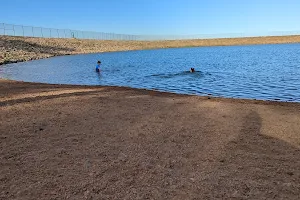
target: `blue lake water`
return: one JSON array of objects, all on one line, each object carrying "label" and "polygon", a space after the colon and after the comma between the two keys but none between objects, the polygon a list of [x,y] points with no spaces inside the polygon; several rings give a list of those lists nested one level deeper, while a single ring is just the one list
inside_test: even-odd
[{"label": "blue lake water", "polygon": [[[9,79],[36,82],[62,84],[97,85],[130,86],[128,87],[139,88],[153,89],[184,94],[209,95],[220,97],[227,97],[283,101],[300,102],[300,44],[280,44],[276,45],[224,46],[164,49],[118,52],[78,55],[55,57],[46,59],[0,66],[0,77]],[[99,74],[95,72],[95,68],[97,60],[102,60],[101,68],[102,72]],[[193,66],[198,72],[190,74],[189,70]]]}]

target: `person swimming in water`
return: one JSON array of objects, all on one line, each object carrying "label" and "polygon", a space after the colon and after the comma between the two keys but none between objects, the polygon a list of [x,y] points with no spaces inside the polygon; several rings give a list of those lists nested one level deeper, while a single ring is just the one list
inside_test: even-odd
[{"label": "person swimming in water", "polygon": [[190,68],[190,72],[193,73],[195,72],[195,68]]},{"label": "person swimming in water", "polygon": [[98,61],[96,67],[96,72],[100,72],[100,69],[101,61]]}]

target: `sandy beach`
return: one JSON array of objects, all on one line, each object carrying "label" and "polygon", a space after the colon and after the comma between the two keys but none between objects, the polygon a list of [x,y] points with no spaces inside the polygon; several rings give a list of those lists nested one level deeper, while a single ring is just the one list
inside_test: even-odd
[{"label": "sandy beach", "polygon": [[300,36],[279,36],[235,38],[213,39],[182,40],[156,41],[107,41],[97,40],[77,39],[37,38],[4,36],[0,36],[0,65],[10,63],[26,61],[63,55],[104,52],[113,51],[122,51],[148,49],[167,48],[189,47],[212,46],[248,45],[259,44],[273,44],[296,43],[300,43]]},{"label": "sandy beach", "polygon": [[287,103],[215,98],[181,95],[144,90],[116,87],[96,87],[40,84],[0,80],[0,199],[295,199],[299,199],[300,191],[300,103]]}]

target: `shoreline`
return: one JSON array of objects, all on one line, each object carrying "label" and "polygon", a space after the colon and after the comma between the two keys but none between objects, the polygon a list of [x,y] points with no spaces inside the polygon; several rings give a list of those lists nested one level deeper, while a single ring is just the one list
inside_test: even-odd
[{"label": "shoreline", "polygon": [[[135,90],[136,92],[140,91],[152,93],[156,93],[156,95],[178,95],[178,97],[182,96],[187,97],[199,97],[200,100],[208,99],[212,100],[228,102],[243,103],[247,104],[248,103],[263,105],[277,105],[286,106],[291,104],[292,105],[296,105],[300,104],[300,102],[276,101],[278,100],[268,100],[240,98],[228,97],[218,97],[211,95],[204,95],[186,94],[182,94],[173,92],[156,90],[157,89],[135,88],[127,86],[113,86],[91,85],[84,85],[62,84],[57,84],[45,83],[33,82],[21,81],[9,79],[0,78],[0,83],[4,84],[11,83],[32,86],[43,86],[47,87],[47,86],[55,88],[65,87],[70,88],[94,88],[98,89],[105,88],[109,88],[117,91],[120,90]],[[5,94],[3,92],[2,96],[0,93],[0,100],[4,98]],[[1,101],[0,101],[0,105],[1,105]]]},{"label": "shoreline", "polygon": [[300,35],[293,35],[291,36],[275,36],[253,37],[237,38],[205,39],[183,40],[150,41],[120,41],[98,40],[71,39],[69,38],[36,38],[30,37],[8,36],[0,36],[0,61],[0,65],[46,58],[57,56],[73,55],[93,53],[113,52],[122,51],[138,50],[155,49],[170,48],[199,47],[220,46],[250,45],[271,44],[281,44],[300,43]]}]

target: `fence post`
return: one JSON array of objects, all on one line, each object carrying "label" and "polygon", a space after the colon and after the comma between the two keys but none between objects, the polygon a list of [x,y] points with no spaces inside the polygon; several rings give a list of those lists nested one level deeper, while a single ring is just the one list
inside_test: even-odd
[{"label": "fence post", "polygon": [[14,36],[15,36],[15,32],[14,25],[12,25],[13,27]]}]

